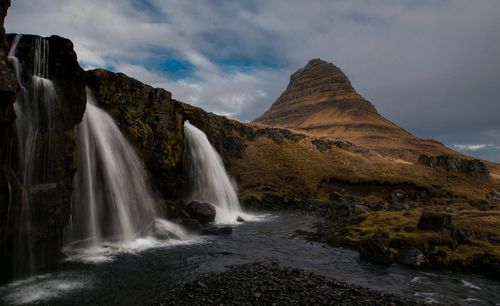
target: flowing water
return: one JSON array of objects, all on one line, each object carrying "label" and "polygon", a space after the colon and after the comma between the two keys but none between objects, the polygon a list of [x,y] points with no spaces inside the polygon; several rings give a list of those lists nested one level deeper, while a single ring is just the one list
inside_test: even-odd
[{"label": "flowing water", "polygon": [[187,120],[184,124],[185,137],[186,141],[185,152],[187,163],[188,173],[190,180],[191,192],[188,200],[193,201],[207,202],[214,205],[216,209],[215,223],[222,224],[235,224],[239,215],[246,220],[253,217],[243,213],[239,203],[236,188],[226,171],[223,163],[219,155],[207,138],[204,132],[193,125]]},{"label": "flowing water", "polygon": [[189,238],[180,226],[165,220],[158,218],[155,208],[155,200],[149,186],[146,173],[141,161],[132,147],[121,133],[112,119],[107,113],[96,106],[91,92],[87,89],[87,105],[85,114],[81,124],[76,129],[79,161],[78,170],[74,180],[74,192],[72,202],[71,220],[66,235],[68,245],[64,250],[69,257],[85,258],[95,260],[110,252],[123,250],[129,247],[133,249],[141,245],[140,238],[156,236],[165,239],[173,238],[178,239],[185,239]]},{"label": "flowing water", "polygon": [[352,251],[338,248],[327,247],[320,243],[308,242],[295,234],[295,229],[310,231],[315,218],[285,213],[261,214],[261,222],[247,222],[233,228],[232,235],[209,237],[181,244],[157,245],[141,251],[141,247],[115,255],[112,259],[98,264],[94,263],[70,261],[64,264],[61,271],[13,283],[0,288],[0,304],[14,304],[47,302],[53,305],[122,304],[137,305],[155,301],[158,295],[166,288],[173,286],[179,286],[179,282],[192,280],[202,273],[226,270],[227,265],[251,262],[276,261],[283,264],[308,270],[333,277],[339,280],[389,293],[392,293],[429,302],[440,302],[446,305],[455,303],[459,305],[498,305],[500,301],[500,283],[480,276],[416,271],[396,265],[383,267],[360,261],[358,254]]},{"label": "flowing water", "polygon": [[26,192],[16,199],[16,204],[20,208],[19,236],[16,242],[16,257],[19,258],[14,268],[14,276],[21,277],[36,273],[35,255],[33,250],[34,244],[31,233],[32,211],[31,207],[33,198],[37,193],[54,187],[52,169],[57,155],[54,151],[53,138],[55,127],[55,109],[58,102],[55,87],[49,76],[49,42],[45,39],[40,37],[34,38],[31,46],[32,56],[32,64],[25,66],[17,57],[18,46],[24,36],[18,34],[13,41],[8,57],[13,65],[16,77],[20,85],[20,90],[17,96],[14,106],[17,117],[15,122],[18,158],[12,166],[17,171]]}]

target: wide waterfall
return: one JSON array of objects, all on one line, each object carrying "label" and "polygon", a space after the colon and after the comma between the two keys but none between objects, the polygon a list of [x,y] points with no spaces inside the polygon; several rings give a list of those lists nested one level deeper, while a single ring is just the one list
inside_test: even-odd
[{"label": "wide waterfall", "polygon": [[189,200],[195,200],[212,204],[216,207],[216,212],[215,223],[235,223],[238,216],[242,216],[242,211],[238,199],[236,188],[225,170],[224,165],[219,155],[208,139],[204,132],[193,125],[187,120],[184,124],[185,137],[186,141],[185,151],[191,186],[191,192],[189,196]]},{"label": "wide waterfall", "polygon": [[166,220],[158,219],[155,210],[155,201],[147,181],[147,176],[140,159],[122,134],[113,120],[107,113],[96,106],[92,95],[87,88],[87,107],[82,123],[76,128],[79,158],[78,170],[74,180],[74,191],[72,203],[71,221],[67,238],[71,246],[66,250],[71,254],[71,249],[75,247],[79,249],[97,247],[111,243],[124,243],[131,242],[141,237],[157,235],[163,238],[187,238],[183,230],[177,225]]},{"label": "wide waterfall", "polygon": [[17,277],[35,274],[36,261],[43,261],[42,256],[35,256],[31,225],[33,216],[32,201],[34,196],[43,197],[40,192],[55,188],[53,181],[54,177],[52,170],[57,156],[53,144],[53,137],[55,129],[54,111],[58,102],[54,84],[49,78],[49,44],[46,39],[39,37],[34,38],[31,48],[32,56],[32,62],[28,64],[21,63],[16,55],[19,43],[23,36],[17,35],[13,41],[8,57],[14,68],[20,87],[14,106],[17,118],[15,122],[17,143],[14,149],[18,156],[17,160],[11,160],[12,166],[17,172],[25,191],[16,201],[16,205],[19,209],[18,236],[15,246],[18,260],[13,268]]}]

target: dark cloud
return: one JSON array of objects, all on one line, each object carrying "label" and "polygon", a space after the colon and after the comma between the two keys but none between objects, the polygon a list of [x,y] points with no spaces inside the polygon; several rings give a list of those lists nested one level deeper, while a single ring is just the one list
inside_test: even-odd
[{"label": "dark cloud", "polygon": [[[62,35],[73,39],[81,62],[87,67],[101,66],[124,72],[145,82],[171,90],[174,96],[216,112],[244,120],[253,119],[267,109],[285,87],[291,73],[304,65],[311,58],[320,57],[337,65],[347,73],[356,89],[376,106],[383,115],[421,137],[437,139],[468,154],[499,161],[500,131],[500,17],[500,0],[471,1],[467,0],[341,1],[320,0],[316,1],[256,1],[98,0],[15,0],[7,18],[7,31],[15,32]],[[190,69],[180,69],[182,76],[168,70],[177,62]],[[482,145],[471,150],[459,145]]]}]

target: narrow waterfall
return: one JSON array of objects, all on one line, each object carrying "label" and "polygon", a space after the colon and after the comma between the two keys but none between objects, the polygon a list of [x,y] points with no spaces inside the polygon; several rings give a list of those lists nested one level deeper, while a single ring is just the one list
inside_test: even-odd
[{"label": "narrow waterfall", "polygon": [[235,223],[238,216],[242,215],[242,211],[238,199],[237,192],[235,186],[229,177],[225,169],[222,161],[219,155],[215,149],[210,143],[205,133],[193,125],[187,120],[184,125],[186,144],[185,155],[187,159],[187,163],[192,190],[188,200],[195,200],[212,204],[216,207],[216,212],[215,223]]},{"label": "narrow waterfall", "polygon": [[19,260],[13,268],[17,277],[35,274],[35,261],[44,259],[35,258],[31,225],[34,212],[31,207],[32,199],[42,191],[54,188],[52,168],[56,158],[53,145],[53,136],[55,128],[54,111],[58,102],[54,84],[49,78],[49,44],[46,39],[39,37],[35,38],[31,47],[32,57],[32,63],[25,67],[16,56],[20,40],[24,37],[17,35],[14,39],[8,57],[15,70],[16,77],[21,87],[16,99],[14,106],[17,117],[15,122],[17,143],[16,148],[18,159],[13,161],[13,168],[17,169],[18,175],[26,192],[16,201],[19,208],[18,237],[16,243],[16,255]]},{"label": "narrow waterfall", "polygon": [[96,106],[92,95],[87,88],[87,108],[82,122],[76,129],[79,159],[78,170],[74,180],[74,191],[72,203],[71,222],[67,239],[73,246],[86,248],[93,247],[112,242],[129,242],[138,238],[156,234],[162,238],[185,238],[184,231],[178,226],[166,220],[158,219],[156,215],[154,198],[147,181],[147,176],[140,159],[122,134],[113,120],[107,113]]}]

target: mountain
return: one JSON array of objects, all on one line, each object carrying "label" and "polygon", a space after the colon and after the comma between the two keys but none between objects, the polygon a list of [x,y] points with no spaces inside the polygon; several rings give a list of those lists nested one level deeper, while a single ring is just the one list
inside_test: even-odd
[{"label": "mountain", "polygon": [[457,154],[437,141],[421,139],[416,137],[379,114],[373,104],[366,100],[356,92],[347,76],[336,66],[319,59],[313,59],[308,62],[306,66],[293,73],[286,89],[281,95],[263,115],[254,120],[255,123],[290,129],[318,137],[349,141],[357,145],[363,146],[390,157],[413,162],[422,154],[432,155]]}]

